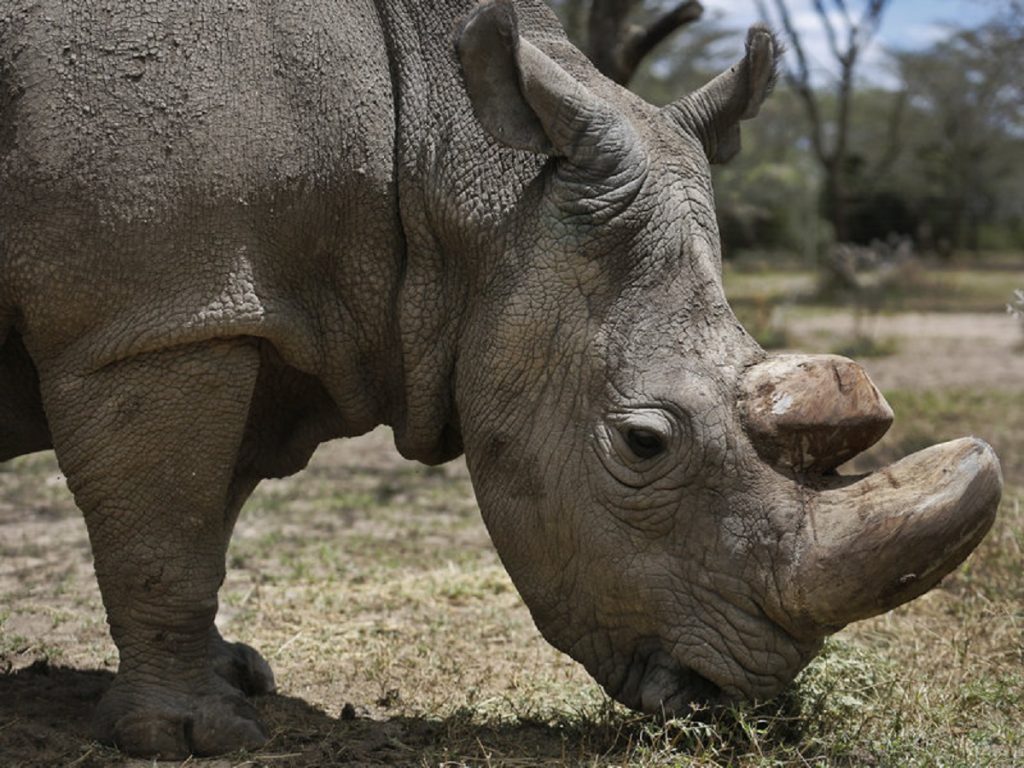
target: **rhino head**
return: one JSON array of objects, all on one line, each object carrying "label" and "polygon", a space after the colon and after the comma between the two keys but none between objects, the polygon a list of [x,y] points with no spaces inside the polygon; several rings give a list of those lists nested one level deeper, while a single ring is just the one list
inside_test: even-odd
[{"label": "rhino head", "polygon": [[780,46],[767,28],[753,27],[741,62],[680,102],[659,110],[593,74],[564,41],[523,39],[510,2],[479,5],[460,31],[458,49],[473,110],[485,129],[498,143],[551,157],[521,198],[501,243],[502,254],[475,298],[474,341],[459,352],[456,399],[467,459],[483,515],[502,559],[546,639],[579,661],[616,700],[647,712],[676,712],[694,703],[770,697],[791,681],[831,633],[852,621],[884,612],[931,589],[976,546],[992,522],[1002,489],[998,460],[987,444],[971,437],[928,448],[870,476],[836,475],[835,467],[873,444],[891,424],[892,411],[861,368],[850,360],[831,356],[767,356],[736,320],[723,293],[709,163],[726,160],[739,149],[739,122],[755,115],[772,84]]}]

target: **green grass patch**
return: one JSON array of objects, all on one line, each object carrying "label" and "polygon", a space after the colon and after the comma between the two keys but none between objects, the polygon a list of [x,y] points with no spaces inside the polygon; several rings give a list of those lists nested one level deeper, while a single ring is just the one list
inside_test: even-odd
[{"label": "green grass patch", "polygon": [[833,348],[832,353],[855,359],[860,358],[873,358],[884,357],[897,353],[899,345],[896,339],[889,337],[876,337],[871,335],[861,334]]},{"label": "green grass patch", "polygon": [[[820,273],[808,270],[768,270],[760,272],[740,271],[727,265],[723,275],[726,294],[735,309],[766,303],[773,305],[793,303],[815,306],[859,308],[868,312],[1004,312],[1007,304],[1013,299],[1013,288],[1024,288],[1024,267],[985,269],[929,266],[915,262],[894,272],[864,275],[862,288],[855,290],[820,290]],[[1024,265],[1024,255],[1019,263]]]},{"label": "green grass patch", "polygon": [[901,271],[894,279],[883,280],[866,287],[861,301],[864,305],[884,311],[985,312],[1002,312],[1012,296],[1012,287],[1024,286],[1024,269],[1011,270],[930,269],[923,267]]},{"label": "green grass patch", "polygon": [[744,303],[734,307],[737,317],[749,334],[766,350],[771,350],[784,348],[793,345],[792,336],[778,308],[765,298]]}]

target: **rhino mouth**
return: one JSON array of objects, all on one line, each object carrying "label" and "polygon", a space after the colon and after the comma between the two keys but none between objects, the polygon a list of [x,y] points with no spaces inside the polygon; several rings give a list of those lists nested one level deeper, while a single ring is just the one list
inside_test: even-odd
[{"label": "rhino mouth", "polygon": [[664,666],[655,667],[647,677],[640,691],[640,703],[639,710],[648,714],[661,715],[669,718],[698,712],[702,710],[713,710],[724,705],[734,698],[727,695],[723,689],[691,667],[679,665],[673,668]]},{"label": "rhino mouth", "polygon": [[[703,652],[695,657],[667,652],[664,645],[653,640],[639,643],[624,678],[604,687],[612,697],[636,711],[670,717],[717,709],[743,698],[769,699],[788,684],[816,653],[825,637],[851,622],[882,613],[931,589],[969,555],[992,526],[1001,493],[1002,479],[998,460],[990,446],[975,438],[963,438],[921,450],[872,473],[856,475],[829,474],[794,480],[800,525],[795,553],[779,579],[781,591],[754,616],[759,632],[773,637],[769,647],[784,649],[765,669],[752,669],[733,655],[737,649],[719,649],[714,663],[702,665]],[[703,645],[704,652],[714,653],[711,645]]]},{"label": "rhino mouth", "polygon": [[650,644],[640,643],[640,649],[634,655],[625,678],[605,687],[606,692],[613,698],[631,709],[648,714],[673,717],[723,705],[736,698],[727,694],[724,689],[692,666],[681,662],[660,648],[652,650]]}]

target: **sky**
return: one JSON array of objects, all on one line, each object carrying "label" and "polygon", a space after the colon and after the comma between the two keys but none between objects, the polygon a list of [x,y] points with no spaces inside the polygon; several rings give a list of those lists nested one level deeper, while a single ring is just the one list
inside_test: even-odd
[{"label": "sky", "polygon": [[[861,75],[882,84],[889,80],[884,52],[885,48],[912,49],[924,47],[945,35],[949,25],[970,26],[980,23],[992,15],[995,6],[985,0],[891,0],[883,18],[882,25],[873,44],[865,53]],[[803,33],[804,45],[817,78],[826,77],[833,58],[829,54],[824,32],[810,0],[787,0],[795,26]],[[720,14],[727,24],[743,28],[757,21],[758,17],[753,0],[702,0],[706,14]],[[864,0],[850,0],[849,5],[854,12],[864,7]],[[773,7],[773,0],[764,0],[769,9]],[[826,1],[827,7],[834,8],[833,3]]]}]

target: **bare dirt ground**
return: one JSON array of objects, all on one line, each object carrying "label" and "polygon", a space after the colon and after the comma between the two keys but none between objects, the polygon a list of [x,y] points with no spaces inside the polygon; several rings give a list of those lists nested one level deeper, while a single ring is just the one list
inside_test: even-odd
[{"label": "bare dirt ground", "polygon": [[860,360],[880,389],[934,390],[956,388],[1013,389],[1024,391],[1024,324],[1007,314],[959,313],[910,313],[868,316],[861,320],[859,326],[850,313],[837,311],[789,317],[786,321],[802,350],[829,351],[841,338],[853,336],[858,328],[873,338],[894,342],[896,354]]},{"label": "bare dirt ground", "polygon": [[[741,765],[1013,765],[1024,749],[1011,733],[1024,715],[1024,702],[1008,681],[1019,680],[1023,626],[1019,530],[1004,530],[988,556],[1003,569],[987,580],[971,571],[904,611],[857,625],[801,685],[797,714],[737,729],[743,750],[721,744],[731,738],[707,730],[659,731],[612,706],[579,666],[549,647],[539,636],[488,540],[462,460],[434,470],[407,463],[394,452],[386,429],[361,438],[324,445],[303,474],[262,484],[243,512],[230,551],[218,622],[224,635],[259,646],[276,670],[279,693],[256,700],[273,739],[259,754],[185,762],[212,766],[443,765],[715,765],[720,758]],[[89,739],[88,717],[116,669],[116,651],[108,637],[84,526],[50,452],[0,465],[0,766],[142,766],[151,762],[131,760]],[[1024,335],[1012,319],[1003,315],[917,314],[876,317],[871,332],[896,339],[896,354],[864,362],[881,389],[997,392],[1003,415],[979,414],[980,430],[1001,419],[1017,430],[1024,407]],[[823,313],[788,319],[802,348],[826,352],[835,339],[849,333],[850,315]],[[929,739],[948,738],[953,760],[903,759],[898,755],[929,756]],[[1015,465],[1007,484],[1024,485]]]}]

